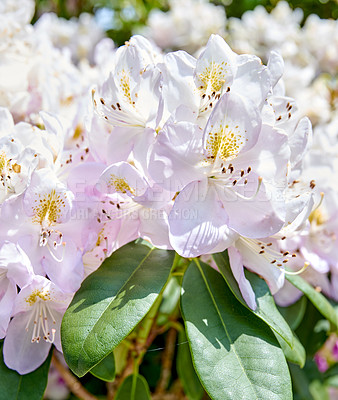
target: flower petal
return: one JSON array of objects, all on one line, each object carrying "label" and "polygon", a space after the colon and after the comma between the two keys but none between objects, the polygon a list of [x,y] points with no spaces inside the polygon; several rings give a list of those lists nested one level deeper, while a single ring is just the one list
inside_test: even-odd
[{"label": "flower petal", "polygon": [[227,225],[228,220],[228,216],[221,204],[213,187],[208,187],[207,180],[193,182],[186,186],[180,193],[176,199],[172,210],[169,215],[170,239],[171,244],[176,251],[184,257],[195,257],[210,252],[221,242],[227,243],[229,241],[231,244],[230,231]]},{"label": "flower petal", "polygon": [[0,290],[0,339],[5,338],[7,329],[9,323],[12,312],[14,302],[17,292],[16,286],[8,280],[2,280]]},{"label": "flower petal", "polygon": [[252,310],[255,310],[257,306],[254,292],[250,283],[246,278],[244,272],[244,268],[242,258],[238,250],[231,246],[228,250],[229,259],[231,268],[235,278],[238,283],[241,293],[244,299],[248,305]]},{"label": "flower petal", "polygon": [[214,160],[218,158],[222,161],[227,162],[231,161],[239,154],[248,150],[254,146],[257,141],[261,126],[261,119],[258,110],[253,103],[247,100],[243,97],[237,94],[229,92],[224,94],[218,102],[209,119],[205,128],[203,142],[207,158]]},{"label": "flower petal", "polygon": [[58,262],[48,254],[42,258],[41,262],[44,269],[50,280],[56,284],[61,289],[65,292],[73,293],[78,290],[83,279],[84,272],[82,260],[82,254],[81,252],[70,239],[68,239],[65,246],[60,246],[57,251],[57,256],[62,257],[62,261]]},{"label": "flower petal", "polygon": [[236,55],[227,44],[221,36],[217,35],[211,35],[205,49],[199,57],[196,66],[195,78],[196,86],[200,89],[201,93],[205,93],[208,89],[210,92],[220,92],[223,86],[231,85],[234,76],[236,72]]},{"label": "flower petal", "polygon": [[3,353],[4,357],[4,361],[8,368],[16,370],[20,374],[26,374],[31,372],[38,368],[46,359],[52,344],[42,340],[38,343],[31,343],[32,338],[33,324],[30,324],[28,331],[25,329],[31,315],[28,313],[21,313],[15,316],[10,323],[8,328],[6,337],[4,341]]},{"label": "flower petal", "polygon": [[149,159],[148,170],[153,179],[159,184],[171,192],[175,192],[180,190],[189,183],[195,180],[203,177],[203,170],[198,170],[198,165],[204,158],[202,150],[202,138],[203,132],[197,125],[190,122],[177,122],[166,124],[164,128],[160,132],[156,141],[153,146]]},{"label": "flower petal", "polygon": [[118,193],[130,196],[141,196],[146,190],[148,186],[145,180],[135,167],[126,162],[119,162],[108,167],[104,170],[100,177],[99,182],[101,186],[101,191],[104,193]]}]

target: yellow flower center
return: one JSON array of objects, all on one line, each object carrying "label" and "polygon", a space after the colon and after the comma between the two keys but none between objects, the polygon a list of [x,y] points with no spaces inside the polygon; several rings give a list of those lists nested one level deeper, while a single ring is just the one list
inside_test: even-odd
[{"label": "yellow flower center", "polygon": [[218,92],[221,91],[222,87],[226,80],[227,69],[225,68],[227,64],[226,62],[217,63],[212,61],[198,76],[203,85],[201,85],[199,89],[204,93],[209,88],[211,93],[212,91]]},{"label": "yellow flower center", "polygon": [[65,201],[66,193],[58,193],[53,189],[50,193],[38,194],[38,199],[35,200],[36,205],[33,207],[34,215],[33,221],[41,224],[42,225],[45,221],[49,225],[56,223],[62,212],[62,209],[66,207]]},{"label": "yellow flower center", "polygon": [[36,302],[38,299],[46,301],[51,299],[49,291],[36,289],[25,299],[27,303],[31,306],[33,306]]},{"label": "yellow flower center", "polygon": [[[244,143],[243,137],[239,134],[230,129],[228,125],[223,126],[222,123],[217,131],[209,132],[206,144],[206,149],[209,154],[209,158],[214,159],[218,157],[223,161],[227,161],[235,158],[238,154],[240,150]],[[238,130],[238,125],[234,128]]]},{"label": "yellow flower center", "polygon": [[309,217],[309,220],[311,224],[314,224],[318,226],[323,224],[326,223],[327,219],[322,211],[318,208],[311,212],[311,213]]},{"label": "yellow flower center", "polygon": [[127,101],[132,105],[136,104],[134,103],[131,97],[130,81],[130,77],[128,73],[124,70],[122,70],[119,75],[120,75],[120,86],[122,90],[122,92]]},{"label": "yellow flower center", "polygon": [[130,186],[126,181],[125,179],[115,176],[117,175],[111,174],[111,176],[109,182],[109,186],[113,188],[117,192],[125,194],[129,191],[132,195],[133,194],[135,193],[134,189],[130,187]]},{"label": "yellow flower center", "polygon": [[7,158],[6,154],[3,150],[0,154],[0,173],[1,175],[6,174],[6,172],[10,167],[10,162]]}]

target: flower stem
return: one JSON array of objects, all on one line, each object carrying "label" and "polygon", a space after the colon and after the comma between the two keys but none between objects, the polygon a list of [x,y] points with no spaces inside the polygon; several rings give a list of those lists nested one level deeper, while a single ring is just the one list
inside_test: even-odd
[{"label": "flower stem", "polygon": [[64,366],[58,358],[54,352],[51,360],[53,364],[60,374],[62,378],[65,382],[70,391],[81,400],[98,400],[97,398],[85,389],[77,378]]},{"label": "flower stem", "polygon": [[162,366],[161,375],[155,391],[156,394],[164,393],[166,390],[170,381],[172,365],[175,352],[175,348],[177,335],[177,332],[175,328],[170,328],[167,334],[166,339],[165,348],[162,355]]}]

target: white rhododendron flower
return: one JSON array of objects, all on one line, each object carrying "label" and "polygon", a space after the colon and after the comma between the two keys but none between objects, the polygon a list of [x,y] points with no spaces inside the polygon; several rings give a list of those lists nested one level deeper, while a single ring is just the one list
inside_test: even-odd
[{"label": "white rhododendron flower", "polygon": [[103,32],[97,24],[96,24],[94,16],[86,13],[81,14],[78,19],[74,18],[70,20],[59,18],[55,13],[44,13],[39,19],[35,25],[37,34],[43,36],[48,36],[51,41],[56,48],[64,49],[70,52],[73,60],[76,63],[82,60],[93,60],[95,46],[104,36]]},{"label": "white rhododendron flower", "polygon": [[23,29],[25,29],[30,22],[34,14],[35,8],[35,4],[34,0],[2,0],[0,6],[0,38],[3,40],[7,40],[15,35],[20,33]]},{"label": "white rhododendron flower", "polygon": [[155,9],[151,11],[148,18],[148,26],[143,29],[141,33],[150,38],[160,47],[164,49],[182,49],[192,53],[198,50],[205,44],[212,33],[216,33],[222,35],[225,33],[226,15],[223,7],[214,5],[205,0],[191,0],[183,2],[178,0],[169,0],[169,12],[164,12]]},{"label": "white rhododendron flower", "polygon": [[0,325],[0,338],[5,337],[9,321],[12,314],[13,305],[17,292],[17,285],[21,288],[31,281],[33,278],[33,269],[29,259],[19,246],[6,241],[0,246]]},{"label": "white rhododendron flower", "polygon": [[4,359],[6,364],[11,368],[16,370],[21,374],[25,374],[34,370],[46,360],[51,346],[53,343],[61,352],[60,327],[63,314],[70,302],[71,296],[62,292],[50,281],[42,276],[35,276],[32,281],[22,289],[15,299],[13,313],[14,318],[10,322],[7,335],[4,344]]},{"label": "white rhododendron flower", "polygon": [[241,53],[252,53],[257,55],[265,59],[271,50],[278,50],[286,59],[290,56],[297,57],[298,50],[297,41],[299,41],[300,31],[300,23],[303,17],[303,13],[301,9],[292,10],[286,1],[280,1],[269,14],[263,6],[258,6],[252,11],[247,11],[243,14],[241,19],[233,18],[229,19],[229,30],[232,45]]}]

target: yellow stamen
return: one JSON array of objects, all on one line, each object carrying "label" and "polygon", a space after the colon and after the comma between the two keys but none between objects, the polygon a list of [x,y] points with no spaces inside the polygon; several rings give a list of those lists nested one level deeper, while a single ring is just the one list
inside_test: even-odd
[{"label": "yellow stamen", "polygon": [[53,189],[50,193],[44,194],[38,194],[39,199],[34,201],[38,204],[33,207],[34,215],[33,221],[41,224],[46,223],[49,225],[56,223],[62,212],[62,208],[66,207],[65,199],[66,197],[66,192],[58,193]]},{"label": "yellow stamen", "polygon": [[134,189],[130,187],[130,186],[126,181],[125,179],[115,176],[117,175],[112,174],[111,175],[108,185],[114,188],[114,189],[117,192],[125,194],[129,191],[132,195],[133,194],[135,193]]}]

